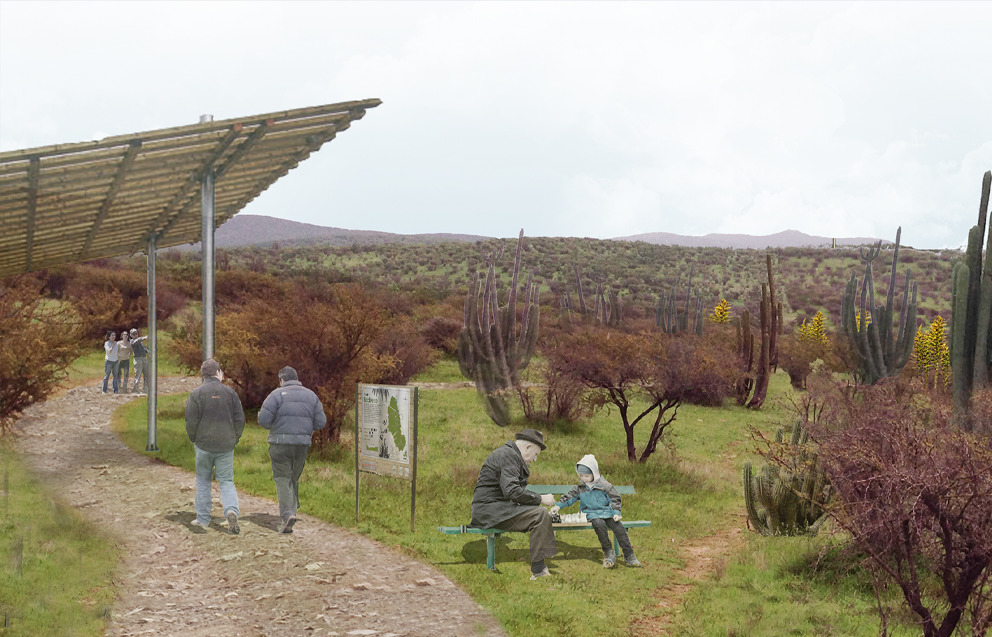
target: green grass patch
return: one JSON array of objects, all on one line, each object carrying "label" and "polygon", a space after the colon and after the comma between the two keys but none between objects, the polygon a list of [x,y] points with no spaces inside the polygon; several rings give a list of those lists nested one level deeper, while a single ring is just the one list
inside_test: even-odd
[{"label": "green grass patch", "polygon": [[112,579],[119,557],[113,544],[72,509],[60,502],[30,475],[6,441],[0,441],[0,634],[26,636],[49,635],[102,636],[115,596]]},{"label": "green grass patch", "polygon": [[[474,389],[421,390],[415,532],[410,531],[410,482],[361,473],[360,521],[356,523],[353,427],[346,428],[341,447],[326,458],[310,457],[300,488],[302,511],[343,527],[348,527],[436,566],[497,617],[512,635],[591,634],[609,636],[630,635],[633,621],[657,613],[656,591],[681,578],[681,547],[739,523],[743,508],[740,479],[743,462],[756,459],[748,426],[769,432],[792,421],[786,398],[791,390],[784,372],[774,377],[765,408],[756,412],[731,404],[721,408],[682,407],[670,430],[673,449],[661,449],[644,464],[627,463],[623,429],[615,412],[602,411],[586,423],[545,430],[548,448],[530,468],[533,484],[567,484],[577,481],[573,464],[585,453],[595,453],[604,476],[615,484],[634,484],[638,493],[624,498],[624,517],[652,520],[651,528],[631,529],[630,538],[644,569],[602,569],[602,552],[592,531],[558,533],[559,554],[550,561],[555,577],[530,582],[527,536],[513,533],[498,541],[496,574],[485,569],[486,541],[478,535],[444,536],[435,527],[468,523],[477,473],[487,454],[507,441],[522,423],[504,430],[488,422]],[[838,583],[795,566],[808,556],[802,540],[759,538],[751,535],[741,556],[730,556],[722,578],[700,584],[690,597],[688,618],[707,617],[706,625],[723,627],[688,634],[740,634],[739,627],[751,624],[766,632],[745,634],[878,634],[873,593],[859,584]],[[271,480],[265,432],[248,413],[249,423],[235,454],[235,480],[240,490],[272,498],[275,513],[275,488]],[[163,461],[193,471],[193,453],[183,425],[184,395],[159,397],[158,441]],[[146,443],[146,402],[138,399],[119,409],[114,426],[128,445],[142,453]],[[458,363],[447,359],[417,378],[424,383],[456,375]],[[636,443],[641,448],[650,432],[639,427]],[[686,620],[687,629],[700,631],[702,623]],[[801,623],[795,608],[803,606]]]}]

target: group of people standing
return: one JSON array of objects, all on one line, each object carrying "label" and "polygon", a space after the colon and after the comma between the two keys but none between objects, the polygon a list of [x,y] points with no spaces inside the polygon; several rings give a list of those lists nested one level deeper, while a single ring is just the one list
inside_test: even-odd
[{"label": "group of people standing", "polygon": [[[108,381],[112,380],[112,389],[114,394],[123,393],[138,393],[139,381],[142,385],[141,393],[147,393],[147,367],[148,349],[145,343],[147,336],[139,336],[136,327],[129,330],[122,330],[118,341],[116,332],[108,330],[105,344],[105,364],[102,391],[108,394]],[[129,377],[132,359],[134,370],[134,388],[130,390]]]}]

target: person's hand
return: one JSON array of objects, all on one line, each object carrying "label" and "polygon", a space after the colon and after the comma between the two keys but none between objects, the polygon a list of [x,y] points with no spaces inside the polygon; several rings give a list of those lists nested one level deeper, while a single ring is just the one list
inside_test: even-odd
[{"label": "person's hand", "polygon": [[551,508],[549,512],[552,515],[559,513],[560,507],[556,505]]},{"label": "person's hand", "polygon": [[621,517],[619,514],[614,514],[613,516],[613,520],[615,521],[619,521]]},{"label": "person's hand", "polygon": [[541,494],[541,505],[549,507],[553,506],[555,503],[554,497],[550,494]]}]

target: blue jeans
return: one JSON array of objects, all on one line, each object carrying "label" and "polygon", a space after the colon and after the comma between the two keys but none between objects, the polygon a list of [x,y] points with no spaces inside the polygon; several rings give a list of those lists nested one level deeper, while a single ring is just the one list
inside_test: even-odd
[{"label": "blue jeans", "polygon": [[194,506],[198,522],[204,526],[208,525],[211,519],[212,500],[211,493],[212,477],[216,477],[220,490],[222,507],[225,515],[231,511],[239,515],[238,497],[233,479],[233,464],[234,452],[214,453],[202,450],[194,445],[196,470],[196,492]]},{"label": "blue jeans", "polygon": [[108,386],[108,380],[111,376],[113,377],[112,386],[114,394],[118,393],[119,385],[119,376],[120,372],[119,365],[119,361],[111,361],[105,360],[105,375],[103,381],[103,392],[107,394]]}]

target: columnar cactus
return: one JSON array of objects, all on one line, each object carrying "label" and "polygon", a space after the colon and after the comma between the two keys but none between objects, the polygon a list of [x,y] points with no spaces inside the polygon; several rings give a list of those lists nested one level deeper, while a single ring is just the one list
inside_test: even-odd
[{"label": "columnar cactus", "polygon": [[[771,254],[766,256],[766,265],[767,283],[761,284],[762,298],[760,309],[760,317],[761,339],[758,359],[754,373],[753,392],[749,400],[744,396],[749,408],[758,409],[762,406],[766,397],[771,375],[778,363],[778,337],[781,332],[782,320],[782,304],[776,300]],[[738,396],[738,402],[744,404]],[[747,373],[750,374],[750,366]]]},{"label": "columnar cactus", "polygon": [[506,427],[510,422],[510,410],[507,395],[508,390],[519,386],[521,371],[528,365],[537,341],[540,309],[538,286],[533,283],[533,272],[529,273],[525,296],[525,304],[518,336],[516,326],[516,302],[523,233],[522,229],[519,235],[512,274],[512,279],[507,306],[498,306],[495,264],[502,256],[503,246],[486,256],[488,271],[483,289],[478,273],[470,283],[465,305],[464,325],[458,339],[458,352],[459,368],[465,377],[475,382],[477,390],[483,399],[487,413],[496,424]]},{"label": "columnar cactus", "polygon": [[[778,536],[815,535],[826,518],[824,508],[830,497],[830,487],[823,468],[809,442],[809,435],[801,423],[797,423],[792,429],[789,444],[791,448],[789,467],[766,464],[758,475],[754,475],[750,461],[744,464],[743,481],[745,504],[751,526],[761,535]],[[776,444],[781,445],[784,440],[784,430],[778,429],[776,433]]]},{"label": "columnar cactus", "polygon": [[[897,334],[893,339],[894,297],[896,282],[896,272],[901,234],[901,226],[897,232],[885,305],[875,305],[872,263],[880,254],[881,240],[870,249],[861,248],[860,257],[865,263],[865,273],[858,301],[858,286],[856,274],[852,273],[844,293],[841,312],[842,328],[847,335],[858,360],[861,379],[871,385],[884,378],[898,375],[909,359],[912,352],[917,326],[917,284],[911,281],[911,272],[907,270],[901,306],[898,318]],[[871,320],[859,321],[856,316],[856,311],[862,316],[871,316]]]},{"label": "columnar cactus", "polygon": [[703,310],[701,300],[697,292],[694,303],[692,299],[692,280],[694,264],[689,269],[687,288],[683,311],[679,313],[678,306],[677,291],[680,274],[676,276],[676,281],[669,294],[660,296],[656,311],[656,326],[661,328],[665,332],[671,334],[690,330],[701,336],[703,324]]},{"label": "columnar cactus", "polygon": [[983,265],[982,244],[986,233],[992,171],[987,171],[983,180],[978,223],[970,229],[967,249],[963,261],[956,264],[953,271],[952,315],[950,341],[953,394],[955,417],[964,430],[972,431],[974,424],[969,413],[972,393],[988,386],[992,375],[992,230],[989,234]]},{"label": "columnar cactus", "polygon": [[751,318],[749,310],[745,308],[742,312],[734,321],[737,340],[737,352],[741,374],[739,379],[734,386],[737,403],[743,406],[748,402],[754,387],[755,375],[753,369],[755,361],[754,354],[755,339],[751,329]]},{"label": "columnar cactus", "polygon": [[[594,292],[594,309],[591,315],[593,320],[599,324],[613,327],[619,326],[622,320],[622,308],[618,292],[614,290],[607,291],[602,281],[599,281]],[[570,325],[573,311],[577,311],[581,316],[588,313],[584,297],[581,277],[578,266],[573,266],[575,275],[579,306],[577,310],[573,305],[570,292],[566,288],[566,293],[561,302],[563,322],[566,326]]]}]

